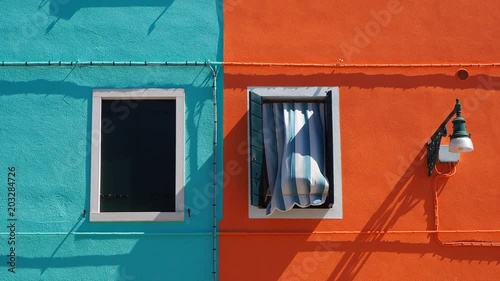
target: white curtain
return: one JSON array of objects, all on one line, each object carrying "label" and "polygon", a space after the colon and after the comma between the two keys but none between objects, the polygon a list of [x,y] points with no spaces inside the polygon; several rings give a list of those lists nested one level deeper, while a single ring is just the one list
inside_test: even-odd
[{"label": "white curtain", "polygon": [[320,103],[265,103],[263,107],[263,127],[265,158],[269,183],[269,194],[271,198],[265,214],[270,215],[276,210],[287,211],[295,206],[306,207],[313,205],[320,205],[324,203],[328,195],[329,185],[325,172],[325,115],[324,104]]}]

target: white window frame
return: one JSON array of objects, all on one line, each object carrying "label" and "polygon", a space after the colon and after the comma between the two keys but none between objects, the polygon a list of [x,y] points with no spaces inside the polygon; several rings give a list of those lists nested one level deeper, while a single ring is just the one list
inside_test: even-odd
[{"label": "white window frame", "polygon": [[[340,142],[340,125],[339,102],[339,87],[249,87],[247,93],[251,91],[263,97],[272,99],[274,97],[281,99],[300,97],[313,97],[328,91],[332,91],[332,115],[333,166],[334,164],[333,178],[334,202],[332,208],[327,208],[323,209],[317,208],[295,208],[285,212],[277,210],[270,215],[266,215],[266,209],[259,208],[251,204],[251,166],[249,162],[248,167],[248,210],[249,218],[254,219],[343,219],[342,198],[341,149]],[[247,111],[249,111],[251,101],[247,98]],[[251,134],[248,130],[248,143],[250,143]],[[249,124],[250,114],[247,114],[247,124]],[[250,145],[248,149],[250,154]]]},{"label": "white window frame", "polygon": [[[184,221],[184,130],[185,94],[184,89],[152,89],[94,89],[92,101],[92,128],[91,151],[91,179],[90,202],[90,221],[97,222],[152,221]],[[102,100],[176,100],[176,147],[175,190],[176,194],[175,201],[175,212],[100,212],[101,149]]]}]

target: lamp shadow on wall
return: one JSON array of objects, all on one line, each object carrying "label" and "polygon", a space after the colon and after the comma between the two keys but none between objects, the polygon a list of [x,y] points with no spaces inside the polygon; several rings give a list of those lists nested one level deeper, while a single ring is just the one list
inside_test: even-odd
[{"label": "lamp shadow on wall", "polygon": [[[330,272],[327,280],[354,280],[374,253],[413,254],[422,256],[431,255],[437,259],[459,262],[469,262],[474,261],[500,264],[500,260],[495,252],[484,248],[472,247],[442,247],[434,239],[434,234],[429,234],[425,242],[399,241],[395,239],[394,235],[382,233],[352,235],[283,235],[278,239],[267,236],[245,236],[245,247],[237,237],[221,236],[221,244],[227,248],[238,247],[238,253],[244,252],[252,258],[252,268],[266,268],[266,274],[258,277],[268,280],[321,280],[314,278],[316,270],[321,273]],[[369,89],[378,87],[395,88],[403,90],[419,87],[437,87],[449,89],[492,89],[479,81],[499,81],[499,77],[484,75],[477,75],[466,81],[460,81],[452,75],[436,74],[409,76],[398,74],[377,74],[353,73],[302,75],[269,74],[252,72],[246,68],[243,75],[226,67],[225,89],[234,89],[245,95],[247,86],[339,86]],[[434,230],[434,205],[432,192],[431,179],[427,177],[426,145],[422,144],[414,158],[410,159],[408,167],[394,175],[389,192],[375,212],[370,216],[360,231],[385,231],[393,229],[402,218],[417,207],[423,206],[425,219],[426,229]],[[240,221],[223,221],[223,228],[245,229],[251,224],[254,231],[275,231],[294,232],[292,224],[287,228],[260,221],[249,222],[245,210],[231,202],[241,202],[241,199],[235,198],[236,193],[231,191],[231,201],[226,190],[224,200],[225,213],[229,209],[244,219]],[[246,113],[225,137],[226,156],[229,150],[237,148],[229,145],[243,141],[241,136],[246,136]],[[296,223],[301,231],[314,231],[319,224],[320,220],[301,220]],[[312,261],[305,266],[294,260],[302,253],[309,253],[309,257],[318,257],[318,260]],[[231,255],[236,255],[232,250],[221,248],[221,262],[227,261]],[[229,272],[230,266],[226,266],[226,278],[237,278],[239,272]],[[239,185],[230,184],[231,188],[238,189],[247,182],[247,178],[238,180]],[[262,255],[263,252],[279,253],[278,256]],[[233,271],[245,270],[235,263]],[[348,241],[338,241],[343,237],[354,237]],[[247,196],[246,191],[238,192],[238,196]],[[446,179],[442,180],[441,187],[446,186]],[[350,195],[344,189],[344,196]],[[341,257],[338,261],[332,256]]]},{"label": "lamp shadow on wall", "polygon": [[[425,199],[430,199],[430,185],[425,173],[426,165],[426,145],[420,149],[420,150],[409,166],[404,172],[391,191],[382,203],[372,215],[361,231],[384,231],[392,229],[400,218],[402,217],[423,201],[426,214],[427,229],[433,229],[432,202]],[[341,242],[338,249],[344,252],[342,257],[335,267],[329,279],[336,280],[351,280],[355,278],[358,273],[373,253],[379,252],[413,253],[426,254],[425,244],[414,243],[416,244],[394,241],[383,241],[385,233],[376,233],[372,234],[360,234],[353,241],[347,242]],[[429,188],[423,188],[427,185]]]},{"label": "lamp shadow on wall", "polygon": [[[379,252],[400,253],[426,255],[431,255],[442,260],[456,261],[460,262],[465,261],[470,262],[475,261],[500,264],[500,260],[495,252],[482,247],[444,247],[438,244],[435,239],[435,234],[428,234],[429,243],[415,243],[390,240],[384,241],[384,237],[392,235],[383,233],[375,233],[371,234],[359,234],[350,242],[339,242],[336,250],[343,253],[342,257],[333,270],[328,280],[354,280],[372,254]],[[432,198],[432,188],[430,179],[425,175],[427,167],[426,154],[426,146],[424,145],[410,165],[397,182],[390,193],[369,219],[361,231],[383,231],[390,230],[396,225],[397,221],[423,201],[427,224],[426,230],[435,230],[434,205]],[[448,179],[442,179],[438,193],[442,191]]]},{"label": "lamp shadow on wall", "polygon": [[[161,1],[153,0],[108,0],[104,1],[92,0],[85,1],[73,0],[43,0],[38,7],[40,9],[48,5],[49,13],[50,16],[57,17],[46,27],[46,33],[50,32],[60,19],[67,20],[71,19],[79,10],[86,8],[102,8],[125,7],[165,7],[164,9],[152,23],[148,30],[148,35],[153,31],[156,26],[157,21],[161,18],[174,1],[175,0],[159,0]],[[129,15],[132,20],[134,15]]]}]

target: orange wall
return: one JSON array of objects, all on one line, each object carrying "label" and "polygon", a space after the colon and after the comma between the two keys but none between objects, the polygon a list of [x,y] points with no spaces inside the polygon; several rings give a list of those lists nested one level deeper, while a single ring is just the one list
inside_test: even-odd
[{"label": "orange wall", "polygon": [[[432,178],[427,177],[425,143],[452,109],[456,98],[461,98],[468,129],[474,141],[475,151],[461,156],[455,176],[438,182],[440,189],[440,228],[445,230],[500,229],[500,173],[496,172],[500,157],[500,109],[500,67],[468,67],[470,78],[462,82],[454,76],[458,68],[319,68],[226,66],[224,82],[224,190],[223,217],[220,227],[220,279],[226,280],[495,280],[500,274],[500,247],[442,247],[429,233],[389,234],[328,234],[337,231],[398,230],[422,231],[435,229]],[[304,1],[226,0],[225,5],[225,61],[305,63],[338,63],[340,58],[345,63],[433,63],[500,62],[500,40],[499,33],[500,7],[492,0],[474,4],[467,1],[348,1],[316,0]],[[248,86],[340,86],[340,109],[344,218],[340,220],[298,220],[248,219],[247,90]],[[440,234],[441,240],[487,240],[500,241],[500,233],[480,234]],[[374,15],[390,15],[390,19],[377,24]]]}]

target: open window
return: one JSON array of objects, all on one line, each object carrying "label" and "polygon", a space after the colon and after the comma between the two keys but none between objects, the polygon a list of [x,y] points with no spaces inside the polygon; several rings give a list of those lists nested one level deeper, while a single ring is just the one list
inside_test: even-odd
[{"label": "open window", "polygon": [[250,201],[249,214],[251,218],[342,218],[340,159],[340,147],[338,101],[338,87],[325,88],[311,87],[289,88],[269,88],[259,87],[249,89],[249,137],[250,141],[249,188]]},{"label": "open window", "polygon": [[92,151],[91,208],[90,221],[179,221],[184,219],[183,163],[184,153],[184,91],[180,89],[144,89],[140,90],[93,90]]}]

